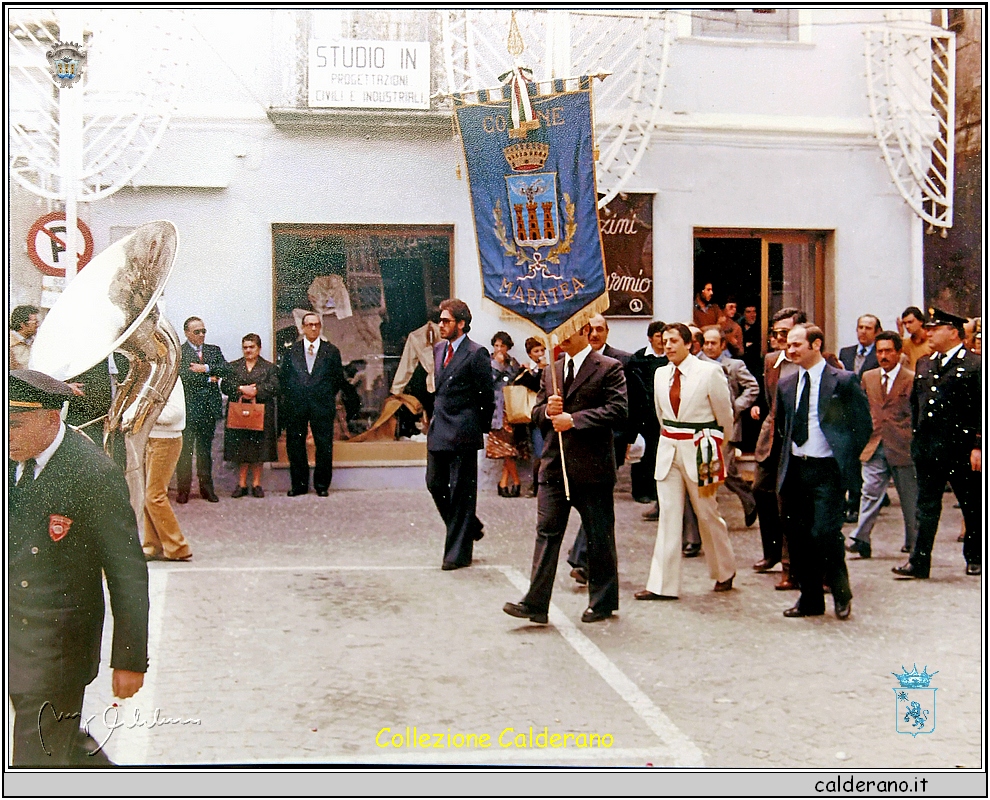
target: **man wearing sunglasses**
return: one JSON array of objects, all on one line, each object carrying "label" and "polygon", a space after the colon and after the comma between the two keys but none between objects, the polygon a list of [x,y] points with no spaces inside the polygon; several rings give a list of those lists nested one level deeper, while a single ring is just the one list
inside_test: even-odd
[{"label": "man wearing sunglasses", "polygon": [[230,374],[230,368],[218,346],[205,343],[206,327],[201,318],[191,317],[184,322],[184,331],[187,341],[182,345],[179,376],[182,381],[186,407],[186,427],[184,432],[182,449],[176,470],[177,482],[177,503],[188,503],[192,481],[192,463],[195,455],[197,477],[201,497],[211,503],[218,502],[212,479],[212,444],[218,420],[222,418],[222,402],[218,384],[220,380]]},{"label": "man wearing sunglasses", "polygon": [[484,445],[483,434],[489,432],[495,408],[490,355],[486,348],[468,338],[472,316],[467,304],[453,297],[440,303],[439,329],[442,339],[434,347],[436,395],[428,436],[427,486],[445,525],[446,533],[442,570],[454,570],[471,565],[474,542],[483,536],[482,525],[476,515],[477,489],[477,453]]},{"label": "man wearing sunglasses", "polygon": [[[793,325],[807,322],[805,313],[797,308],[784,308],[772,316],[771,342],[775,348],[764,359],[764,389],[768,412],[763,421],[754,453],[756,462],[753,485],[763,549],[763,558],[752,566],[757,573],[766,573],[779,562],[783,562],[782,579],[774,588],[786,591],[797,587],[791,579],[789,556],[780,519],[776,482],[778,456],[773,447],[776,389],[779,381],[798,368],[786,358],[786,337]],[[750,414],[755,421],[761,418],[761,409],[758,404],[751,407]]]}]

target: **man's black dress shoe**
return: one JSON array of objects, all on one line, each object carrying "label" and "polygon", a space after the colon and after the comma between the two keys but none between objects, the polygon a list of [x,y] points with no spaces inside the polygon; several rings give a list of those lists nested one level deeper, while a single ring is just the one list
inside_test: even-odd
[{"label": "man's black dress shoe", "polygon": [[754,564],[752,568],[756,573],[766,573],[779,563],[779,559],[775,560],[772,560],[764,558]]},{"label": "man's black dress shoe", "polygon": [[677,600],[678,596],[673,596],[657,594],[645,589],[636,592],[634,595],[634,599],[644,601],[667,600]]},{"label": "man's black dress shoe", "polygon": [[980,563],[968,563],[966,567],[966,575],[971,576],[980,576],[982,573],[982,567]]},{"label": "man's black dress shoe", "polygon": [[752,526],[757,519],[757,515],[758,517],[756,506],[752,510],[746,513],[745,514],[745,519],[744,519],[746,527]]},{"label": "man's black dress shoe", "polygon": [[647,521],[659,521],[659,506],[658,502],[654,502],[651,508],[642,513],[642,518]]},{"label": "man's black dress shoe", "polygon": [[292,497],[308,494],[308,489],[298,489],[294,488],[287,491],[287,496]]},{"label": "man's black dress shoe", "polygon": [[909,561],[898,567],[893,567],[892,572],[899,577],[905,578],[924,579],[928,579],[930,570],[920,568]]},{"label": "man's black dress shoe", "polygon": [[888,507],[892,504],[891,503],[889,496],[885,493],[882,501],[881,502],[881,509]]},{"label": "man's black dress shoe", "polygon": [[548,616],[546,612],[538,612],[531,609],[524,604],[508,602],[503,607],[504,613],[517,618],[525,619],[538,624],[548,624]]},{"label": "man's black dress shoe", "polygon": [[907,554],[911,552],[911,548],[909,546],[905,545],[900,549],[901,554],[902,553],[906,553]]},{"label": "man's black dress shoe", "polygon": [[597,611],[589,607],[583,613],[580,620],[584,623],[591,623],[607,619],[612,617],[612,611]]},{"label": "man's black dress shoe", "polygon": [[231,496],[233,498],[238,498],[246,496],[248,493],[248,488],[245,486],[238,486],[234,491]]},{"label": "man's black dress shoe", "polygon": [[819,616],[824,615],[824,610],[819,612],[810,613],[803,610],[797,605],[783,611],[783,616],[790,618],[813,616]]},{"label": "man's black dress shoe", "polygon": [[484,536],[484,527],[480,520],[476,520],[476,525],[474,526],[473,537],[474,541],[480,541]]},{"label": "man's black dress shoe", "polygon": [[843,604],[835,603],[835,611],[836,617],[840,620],[845,620],[849,619],[851,612],[851,599]]},{"label": "man's black dress shoe", "polygon": [[851,539],[849,543],[846,546],[846,552],[855,553],[859,555],[861,559],[870,559],[872,555],[872,551],[871,544],[857,539]]},{"label": "man's black dress shoe", "polygon": [[853,524],[857,522],[859,517],[859,513],[857,509],[850,508],[846,510],[844,517],[845,523],[849,524]]},{"label": "man's black dress shoe", "polygon": [[219,499],[212,487],[200,487],[200,493],[201,497],[211,503],[218,503]]},{"label": "man's black dress shoe", "polygon": [[443,562],[441,569],[444,571],[450,571],[463,568],[469,567],[471,563],[465,564],[458,564],[450,562]]},{"label": "man's black dress shoe", "polygon": [[176,502],[179,504],[187,504],[189,500],[189,492],[180,491],[177,493]]},{"label": "man's black dress shoe", "polygon": [[322,489],[318,489],[316,490],[316,494],[320,497],[327,497],[328,495],[328,489],[324,488]]},{"label": "man's black dress shoe", "polygon": [[686,558],[691,558],[699,556],[701,551],[701,543],[697,544],[689,544],[684,546],[682,550],[682,555]]},{"label": "man's black dress shoe", "polygon": [[579,584],[584,585],[588,583],[588,576],[587,569],[583,567],[575,567],[570,571],[570,576]]}]

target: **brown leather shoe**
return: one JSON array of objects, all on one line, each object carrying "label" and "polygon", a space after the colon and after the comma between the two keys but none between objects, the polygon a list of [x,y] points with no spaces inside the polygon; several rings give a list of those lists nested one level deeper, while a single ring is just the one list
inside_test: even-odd
[{"label": "brown leather shoe", "polygon": [[648,601],[661,600],[677,600],[677,596],[671,596],[656,594],[648,590],[640,590],[633,595],[636,600]]},{"label": "brown leather shoe", "polygon": [[718,592],[726,592],[732,590],[733,581],[735,574],[725,581],[716,582],[713,591]]},{"label": "brown leather shoe", "polygon": [[798,587],[789,577],[785,577],[774,586],[775,590],[785,591],[798,589]]},{"label": "brown leather shoe", "polygon": [[576,567],[571,570],[570,575],[578,584],[585,585],[588,583],[588,576],[587,569],[583,567]]},{"label": "brown leather shoe", "polygon": [[764,558],[754,564],[752,568],[756,573],[766,573],[779,563],[779,560],[775,561],[771,561]]}]

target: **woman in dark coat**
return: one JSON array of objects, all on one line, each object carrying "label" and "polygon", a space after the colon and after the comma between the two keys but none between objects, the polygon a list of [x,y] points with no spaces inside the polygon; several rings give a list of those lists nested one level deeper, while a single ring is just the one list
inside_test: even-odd
[{"label": "woman in dark coat", "polygon": [[255,497],[265,497],[261,482],[263,462],[277,461],[277,430],[276,401],[278,393],[278,374],[276,366],[260,356],[261,340],[257,334],[251,333],[242,338],[243,358],[231,362],[232,375],[221,382],[221,390],[232,401],[254,400],[265,405],[264,431],[256,431],[225,428],[224,460],[240,465],[239,484],[231,496],[237,498],[248,495],[247,480],[249,469],[252,473],[252,485],[251,494]]}]

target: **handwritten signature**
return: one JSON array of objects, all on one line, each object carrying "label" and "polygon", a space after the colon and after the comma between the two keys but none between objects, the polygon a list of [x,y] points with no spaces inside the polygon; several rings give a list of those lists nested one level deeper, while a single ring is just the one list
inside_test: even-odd
[{"label": "handwritten signature", "polygon": [[[121,709],[116,703],[105,708],[102,717],[104,726],[108,729],[108,734],[102,743],[98,743],[98,747],[87,754],[93,756],[104,748],[116,730],[122,727],[132,729],[141,727],[149,729],[171,725],[202,725],[201,718],[175,718],[163,716],[160,708],[155,708],[149,720],[141,719],[141,708],[133,708],[133,721],[129,722],[120,718]],[[39,710],[38,721],[38,729],[42,747],[47,755],[52,755],[45,745],[42,729],[42,718],[47,708],[57,722],[69,719],[81,719],[81,712],[59,712],[49,701],[45,701]],[[98,715],[92,714],[84,721],[83,728],[87,735],[91,735],[89,726]]]}]

